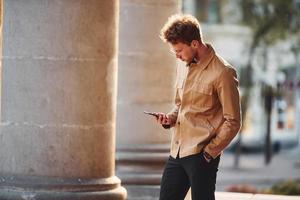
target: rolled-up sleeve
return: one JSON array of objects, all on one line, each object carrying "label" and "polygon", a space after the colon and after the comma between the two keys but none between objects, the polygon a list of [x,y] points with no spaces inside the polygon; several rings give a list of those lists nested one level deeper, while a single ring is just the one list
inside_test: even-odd
[{"label": "rolled-up sleeve", "polygon": [[224,122],[218,130],[218,133],[216,133],[216,137],[211,140],[209,144],[205,147],[204,151],[208,152],[215,159],[226,147],[232,140],[236,135],[240,129],[241,126],[240,99],[238,87],[238,81],[237,77],[236,72],[233,68],[227,66],[223,71],[218,79],[216,83],[218,96],[222,107]]}]

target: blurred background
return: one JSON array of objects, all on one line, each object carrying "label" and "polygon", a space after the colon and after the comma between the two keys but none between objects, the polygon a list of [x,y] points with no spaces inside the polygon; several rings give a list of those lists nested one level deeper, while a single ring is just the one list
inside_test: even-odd
[{"label": "blurred background", "polygon": [[219,54],[236,67],[239,73],[240,89],[242,99],[243,125],[240,133],[225,152],[221,163],[218,180],[218,190],[240,191],[247,190],[260,190],[268,188],[281,181],[289,180],[300,181],[300,59],[300,14],[300,1],[296,0],[281,1],[263,0],[183,0],[182,5],[182,12],[194,15],[202,22],[202,28],[204,39],[208,42],[213,44]]},{"label": "blurred background", "polygon": [[[300,0],[294,0],[182,0],[172,7],[170,1],[162,1],[159,8],[147,3],[141,6],[130,1],[121,1],[120,20],[120,34],[118,98],[117,129],[117,173],[132,199],[150,196],[158,196],[159,183],[165,159],[168,155],[170,134],[163,130],[152,121],[140,114],[141,110],[149,110],[168,112],[173,102],[174,79],[176,75],[174,65],[183,64],[173,60],[168,53],[168,45],[163,46],[158,38],[159,31],[168,16],[173,13],[180,12],[193,15],[198,18],[201,24],[204,41],[212,44],[216,52],[237,68],[239,78],[242,103],[243,126],[240,132],[225,151],[221,160],[217,181],[217,191],[282,194],[291,195],[300,195],[300,57]],[[135,76],[130,76],[130,72],[126,72],[125,68],[136,69]],[[134,28],[131,34],[128,28],[128,23]],[[128,94],[137,94],[141,97],[128,97]],[[131,109],[131,119],[125,118]],[[126,73],[133,83],[128,83]],[[138,24],[144,18],[146,23]],[[136,60],[143,60],[138,65]],[[156,13],[154,18],[151,10]],[[155,59],[161,62],[153,63]],[[146,54],[143,58],[142,52]],[[148,188],[143,190],[142,186]]]},{"label": "blurred background", "polygon": [[[151,200],[158,199],[163,168],[169,155],[171,132],[158,125],[153,117],[146,115],[142,111],[168,112],[173,108],[177,66],[182,64],[170,53],[169,46],[161,41],[158,34],[169,16],[176,13],[187,13],[196,16],[200,21],[205,42],[212,44],[218,54],[224,58],[237,69],[242,103],[243,126],[238,134],[222,155],[217,180],[217,199],[274,199],[273,196],[263,197],[251,194],[263,193],[299,196],[292,199],[300,199],[300,32],[300,0],[111,0],[107,1],[63,0],[0,0],[0,41],[1,45],[0,82],[1,89],[0,112],[0,199],[63,199],[67,196],[71,199],[125,199],[127,189],[128,200]],[[244,197],[226,192],[240,192],[251,193]],[[284,196],[278,199],[289,199]]]}]

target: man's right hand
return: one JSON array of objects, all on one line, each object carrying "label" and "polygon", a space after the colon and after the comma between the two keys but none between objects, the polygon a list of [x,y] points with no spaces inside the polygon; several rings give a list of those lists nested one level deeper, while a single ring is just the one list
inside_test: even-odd
[{"label": "man's right hand", "polygon": [[157,116],[156,118],[158,123],[162,125],[169,125],[171,124],[171,120],[166,114],[162,113],[157,113],[156,112]]}]

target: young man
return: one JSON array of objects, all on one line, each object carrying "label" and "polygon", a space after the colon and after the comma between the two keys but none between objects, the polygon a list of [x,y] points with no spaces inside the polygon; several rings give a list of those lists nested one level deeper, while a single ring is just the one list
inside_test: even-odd
[{"label": "young man", "polygon": [[203,42],[199,22],[193,17],[189,15],[178,15],[171,16],[161,31],[161,37],[163,41],[167,42],[177,58],[188,64],[182,68],[178,67],[177,74],[175,103],[175,107],[169,114],[158,113],[157,121],[166,128],[174,127],[171,144],[171,154],[166,164],[161,183],[160,200],[183,200],[190,186],[193,200],[214,200],[216,177],[221,152],[228,145],[238,132],[241,126],[240,109],[240,104],[237,75],[235,69],[217,54],[215,52],[212,46]]}]

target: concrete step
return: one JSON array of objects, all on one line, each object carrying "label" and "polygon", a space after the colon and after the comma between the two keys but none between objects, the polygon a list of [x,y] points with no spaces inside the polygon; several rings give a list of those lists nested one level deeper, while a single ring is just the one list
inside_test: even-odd
[{"label": "concrete step", "polygon": [[[256,194],[240,193],[220,192],[216,192],[215,197],[216,195],[216,200],[300,200],[300,196],[288,196],[274,195]],[[128,185],[123,186],[125,187],[128,193],[128,197],[127,200],[158,200],[159,196],[159,186],[150,186]],[[189,196],[184,200],[191,200]]]}]

